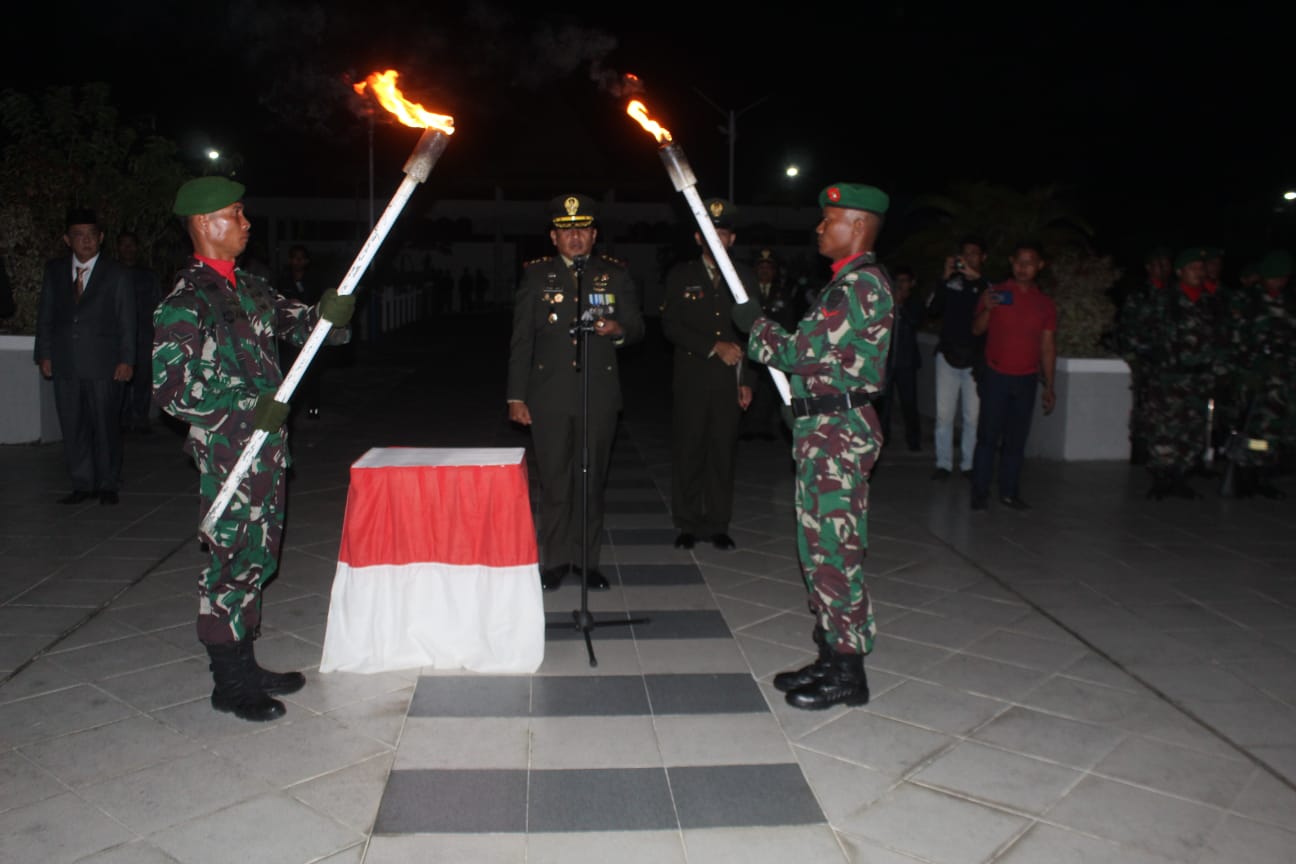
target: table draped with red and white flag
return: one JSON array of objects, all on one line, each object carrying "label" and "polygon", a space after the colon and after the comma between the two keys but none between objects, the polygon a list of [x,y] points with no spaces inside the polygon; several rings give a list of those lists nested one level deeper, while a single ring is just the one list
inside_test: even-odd
[{"label": "table draped with red and white flag", "polygon": [[353,464],[320,671],[372,672],[420,667],[499,673],[536,671],[543,658],[545,622],[524,449],[520,448],[399,448],[373,448]]}]

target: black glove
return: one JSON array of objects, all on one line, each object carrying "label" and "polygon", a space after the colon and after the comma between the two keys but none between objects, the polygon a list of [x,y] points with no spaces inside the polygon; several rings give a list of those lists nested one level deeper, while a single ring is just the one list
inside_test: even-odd
[{"label": "black glove", "polygon": [[318,305],[320,317],[335,327],[345,327],[351,319],[354,313],[356,299],[354,295],[340,296],[336,289],[329,289],[321,298]]},{"label": "black glove", "polygon": [[278,432],[284,425],[289,415],[290,407],[288,403],[276,401],[274,392],[268,391],[260,395],[254,407],[253,420],[254,428],[271,433]]},{"label": "black glove", "polygon": [[794,418],[791,407],[790,405],[780,403],[780,413],[783,420],[787,427],[791,430],[794,426]]},{"label": "black glove", "polygon": [[735,325],[743,332],[750,332],[754,323],[763,313],[760,305],[756,300],[749,298],[746,302],[734,305],[731,310],[731,318]]}]

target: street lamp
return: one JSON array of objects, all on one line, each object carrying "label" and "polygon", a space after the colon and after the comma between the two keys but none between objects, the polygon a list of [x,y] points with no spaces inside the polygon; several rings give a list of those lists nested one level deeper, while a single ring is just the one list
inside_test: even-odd
[{"label": "street lamp", "polygon": [[796,178],[799,174],[800,170],[798,166],[794,164],[789,164],[785,169],[785,176],[790,179]]},{"label": "street lamp", "polygon": [[723,108],[695,86],[694,91],[705,101],[727,119],[727,127],[720,127],[720,131],[728,137],[728,198],[729,202],[735,202],[734,179],[734,151],[735,147],[737,118],[741,115],[767,101],[771,97],[767,95],[745,107],[737,110]]}]

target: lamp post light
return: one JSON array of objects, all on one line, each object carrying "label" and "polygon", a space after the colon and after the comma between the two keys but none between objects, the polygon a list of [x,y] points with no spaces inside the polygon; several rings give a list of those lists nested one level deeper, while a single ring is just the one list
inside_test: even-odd
[{"label": "lamp post light", "polygon": [[737,130],[736,129],[738,117],[767,101],[771,97],[767,95],[741,109],[727,109],[722,107],[695,86],[694,91],[706,102],[718,111],[727,121],[727,126],[719,127],[721,132],[728,137],[728,198],[729,202],[735,202],[735,192],[734,175],[735,165],[734,154]]}]

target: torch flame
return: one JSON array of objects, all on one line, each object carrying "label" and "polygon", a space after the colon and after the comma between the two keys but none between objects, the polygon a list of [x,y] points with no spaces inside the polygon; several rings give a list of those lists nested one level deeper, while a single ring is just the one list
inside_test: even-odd
[{"label": "torch flame", "polygon": [[382,106],[405,125],[417,128],[434,128],[448,135],[454,133],[454,120],[452,116],[436,114],[428,111],[420,104],[408,101],[396,85],[398,74],[396,70],[388,70],[381,73],[373,72],[364,80],[353,85],[356,92],[363,95],[367,86],[371,88],[373,94]]},{"label": "torch flame", "polygon": [[659,143],[672,141],[672,137],[669,131],[663,127],[657,122],[649,118],[646,107],[642,101],[635,99],[629,102],[627,106],[627,114],[637,121],[645,130],[654,136],[655,140]]}]

